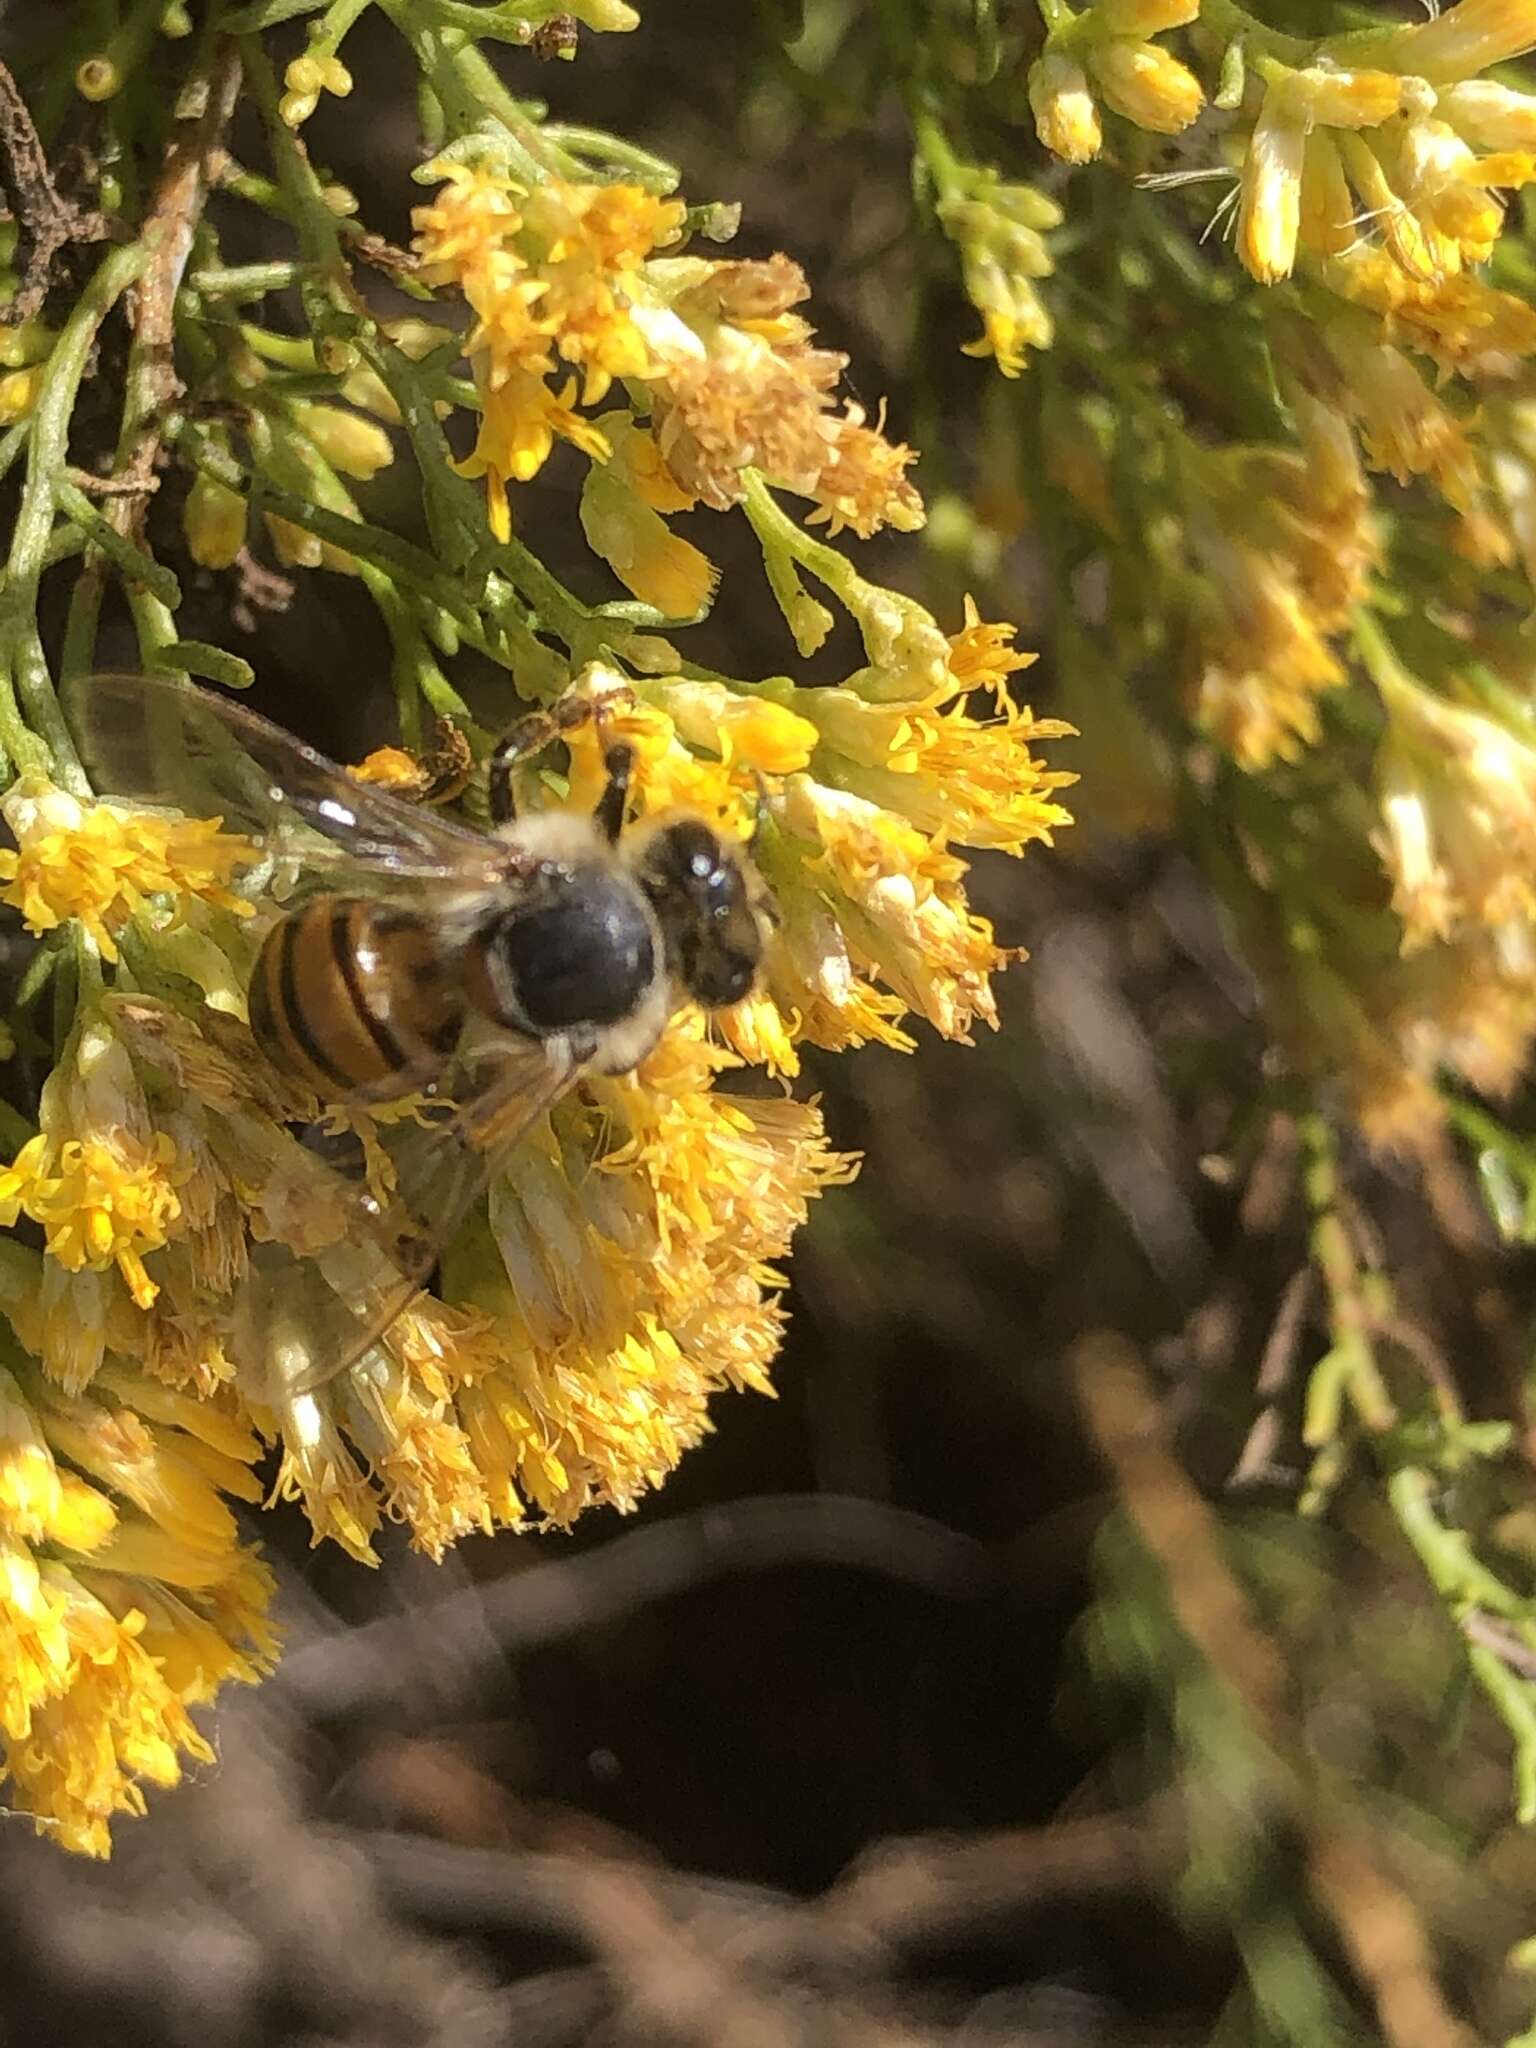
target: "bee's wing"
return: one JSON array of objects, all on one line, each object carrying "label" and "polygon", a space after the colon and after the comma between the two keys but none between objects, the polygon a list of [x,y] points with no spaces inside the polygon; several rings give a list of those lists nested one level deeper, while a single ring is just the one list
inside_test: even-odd
[{"label": "bee's wing", "polygon": [[347,869],[368,869],[376,889],[381,875],[474,886],[503,882],[520,858],[501,842],[358,780],[314,749],[247,707],[175,679],[144,674],[96,673],[66,685],[63,701],[87,772],[98,793],[134,801],[174,805],[195,815],[220,817],[228,831],[242,833],[275,858],[289,857],[325,873],[328,886],[337,886]]},{"label": "bee's wing", "polygon": [[519,1141],[580,1077],[584,1064],[561,1049],[519,1039],[462,1057],[446,1086],[456,1091],[443,1117],[393,1127],[388,1150],[396,1184],[390,1194],[371,1184],[362,1151],[324,1122],[303,1134],[311,1202],[339,1204],[348,1226],[340,1238],[302,1259],[281,1244],[256,1246],[233,1316],[237,1361],[276,1395],[311,1392],[358,1362],[426,1285],[445,1246]]}]

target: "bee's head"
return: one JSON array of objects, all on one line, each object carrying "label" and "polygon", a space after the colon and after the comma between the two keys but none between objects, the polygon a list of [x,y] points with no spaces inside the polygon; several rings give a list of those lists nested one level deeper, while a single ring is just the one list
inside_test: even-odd
[{"label": "bee's head", "polygon": [[763,951],[763,913],[743,859],[700,819],[678,818],[659,824],[646,835],[635,860],[634,873],[662,931],[668,967],[678,984],[705,1008],[723,1008],[742,1000],[754,987]]}]

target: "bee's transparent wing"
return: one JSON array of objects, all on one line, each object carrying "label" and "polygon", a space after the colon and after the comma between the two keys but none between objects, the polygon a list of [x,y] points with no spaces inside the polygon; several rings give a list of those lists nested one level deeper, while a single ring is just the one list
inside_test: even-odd
[{"label": "bee's transparent wing", "polygon": [[243,705],[176,679],[145,674],[96,673],[65,685],[64,705],[87,772],[97,793],[134,802],[173,805],[193,815],[222,818],[226,830],[243,833],[274,858],[290,857],[322,872],[334,887],[348,869],[369,871],[375,890],[385,875],[473,887],[505,882],[519,857],[501,842],[356,779],[310,746]]},{"label": "bee's transparent wing", "polygon": [[418,1121],[402,1121],[384,1134],[394,1186],[380,1186],[377,1161],[337,1119],[317,1123],[299,1136],[304,1158],[293,1161],[301,1183],[297,1199],[310,1204],[328,1241],[302,1258],[283,1244],[253,1245],[250,1270],[233,1307],[235,1359],[253,1387],[265,1383],[274,1397],[310,1392],[359,1362],[428,1283],[442,1251],[518,1142],[579,1078],[584,1065],[560,1049],[522,1040],[488,1046],[461,1057],[445,1086],[440,1116],[429,1103]]}]

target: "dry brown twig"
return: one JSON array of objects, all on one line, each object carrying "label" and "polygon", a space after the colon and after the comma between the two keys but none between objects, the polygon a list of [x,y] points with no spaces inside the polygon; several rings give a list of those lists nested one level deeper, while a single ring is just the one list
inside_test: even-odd
[{"label": "dry brown twig", "polygon": [[1082,1339],[1074,1354],[1075,1379],[1091,1431],[1118,1483],[1122,1503],[1163,1574],[1174,1617],[1210,1667],[1238,1699],[1276,1761],[1271,1786],[1307,1845],[1309,1879],[1319,1904],[1330,1916],[1391,2048],[1477,2048],[1474,2034],[1451,2012],[1436,1977],[1428,1939],[1411,1899],[1382,1870],[1365,1821],[1341,1784],[1316,1763],[1298,1729],[1286,1667],[1272,1640],[1256,1625],[1242,1590],[1226,1564],[1212,1512],[1164,1443],[1161,1416],[1135,1348],[1117,1334],[1101,1333]]},{"label": "dry brown twig", "polygon": [[122,533],[130,536],[142,522],[144,499],[152,489],[166,415],[180,391],[174,358],[176,300],[202,213],[222,166],[223,139],[238,97],[242,74],[238,47],[232,38],[218,38],[191,102],[192,111],[180,122],[171,141],[142,236],[150,257],[129,301],[132,339],[122,427],[110,483],[115,496],[107,514]]},{"label": "dry brown twig", "polygon": [[19,287],[8,305],[0,309],[0,324],[14,325],[38,315],[47,297],[60,253],[73,244],[105,239],[109,228],[102,214],[73,206],[59,193],[29,109],[10,70],[0,62],[0,186],[18,230]]}]

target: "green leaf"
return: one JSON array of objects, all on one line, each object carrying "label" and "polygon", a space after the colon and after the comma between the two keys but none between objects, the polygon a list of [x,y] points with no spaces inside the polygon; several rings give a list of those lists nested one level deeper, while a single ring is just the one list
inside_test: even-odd
[{"label": "green leaf", "polygon": [[155,650],[151,665],[158,673],[191,674],[234,689],[247,689],[254,681],[254,669],[245,660],[209,643],[195,640],[177,640]]}]

